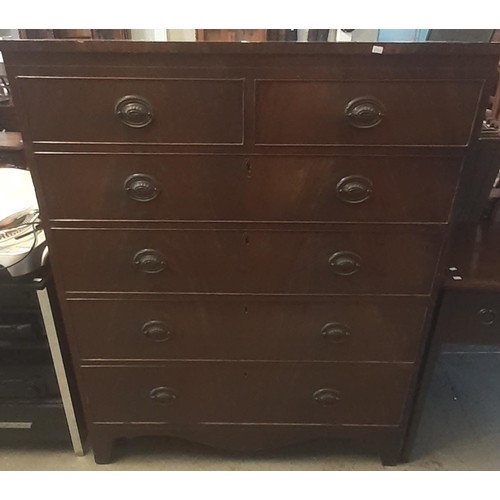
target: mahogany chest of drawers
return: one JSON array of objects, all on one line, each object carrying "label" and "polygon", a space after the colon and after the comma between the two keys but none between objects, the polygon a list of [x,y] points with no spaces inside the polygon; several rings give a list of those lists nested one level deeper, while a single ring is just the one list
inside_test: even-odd
[{"label": "mahogany chest of drawers", "polygon": [[408,447],[437,291],[443,276],[443,257],[458,204],[464,159],[480,125],[494,78],[499,49],[491,44],[385,44],[382,54],[373,54],[371,44],[214,44],[114,42],[29,42],[1,42],[47,230],[53,266],[97,463],[109,462],[113,439],[147,434],[175,436],[232,449],[257,449],[309,439],[337,438],[363,442],[378,449],[385,464],[398,462]]}]

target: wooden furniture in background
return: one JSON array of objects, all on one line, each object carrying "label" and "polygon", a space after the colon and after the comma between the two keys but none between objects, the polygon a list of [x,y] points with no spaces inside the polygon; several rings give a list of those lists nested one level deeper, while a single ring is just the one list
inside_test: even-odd
[{"label": "wooden furniture in background", "polygon": [[97,463],[109,462],[115,438],[160,433],[233,449],[260,449],[307,439],[348,439],[378,449],[385,464],[398,463],[411,432],[437,295],[446,271],[446,252],[451,229],[460,208],[454,193],[460,187],[463,162],[477,138],[494,81],[500,47],[486,44],[383,44],[383,55],[372,54],[370,44],[192,44],[191,43],[0,42],[28,148],[72,353]]},{"label": "wooden furniture in background", "polygon": [[199,41],[235,42],[248,41],[266,41],[266,29],[196,29],[196,40]]},{"label": "wooden furniture in background", "polygon": [[126,40],[130,39],[130,30],[110,29],[94,29],[74,30],[52,29],[19,29],[20,39],[79,39],[86,40],[93,39]]},{"label": "wooden furniture in background", "polygon": [[482,132],[468,159],[474,175],[470,175],[464,180],[467,187],[463,198],[460,222],[453,236],[449,260],[449,275],[443,286],[442,297],[436,327],[436,337],[443,343],[482,344],[493,344],[500,345],[500,219],[498,209],[500,194],[499,189],[494,187],[499,175],[500,165],[500,134],[499,123],[500,81],[491,100],[491,107],[483,124]]},{"label": "wooden furniture in background", "polygon": [[500,345],[500,214],[498,210],[499,189],[492,188],[500,168],[500,133],[497,127],[485,126],[482,134],[469,160],[476,173],[469,186],[468,195],[465,200],[461,221],[453,235],[450,254],[448,260],[449,273],[443,287],[440,307],[436,324],[436,338],[442,343],[477,345],[488,344]]},{"label": "wooden furniture in background", "polygon": [[131,37],[131,30],[127,29],[92,29],[92,38],[100,40],[129,40]]},{"label": "wooden furniture in background", "polygon": [[477,141],[471,145],[470,151],[466,160],[468,164],[464,174],[464,181],[462,191],[458,194],[461,198],[461,209],[458,217],[460,222],[465,222],[477,224],[490,218],[495,210],[496,200],[492,198],[492,189],[500,169],[500,134],[498,129],[484,126]]},{"label": "wooden furniture in background", "polygon": [[437,334],[443,343],[454,343],[474,345],[500,345],[500,221],[492,224],[481,224],[467,223],[460,225],[453,237],[452,252],[449,259],[449,275],[444,285],[442,302],[437,323]]},{"label": "wooden furniture in background", "polygon": [[[500,345],[500,322],[497,316],[500,312],[500,223],[498,210],[499,188],[493,188],[498,182],[500,163],[500,135],[498,125],[492,118],[492,111],[500,95],[500,86],[496,85],[477,140],[471,144],[464,171],[462,188],[458,193],[460,209],[457,216],[458,222],[453,231],[450,246],[451,250],[447,258],[447,273],[438,297],[438,305],[434,314],[432,332],[422,376],[421,388],[417,397],[416,408],[422,408],[427,390],[438,358],[443,349],[452,348],[455,353],[456,344],[465,344],[466,352],[471,345]],[[406,446],[405,455],[409,454],[419,421],[419,410],[413,420],[412,430]]]},{"label": "wooden furniture in background", "polygon": [[19,29],[19,35],[21,39],[51,39],[55,38],[54,35],[54,30],[50,29]]},{"label": "wooden furniture in background", "polygon": [[266,31],[266,40],[269,41],[282,41],[280,42],[286,41],[290,42],[297,41],[298,37],[298,29],[270,29]]}]

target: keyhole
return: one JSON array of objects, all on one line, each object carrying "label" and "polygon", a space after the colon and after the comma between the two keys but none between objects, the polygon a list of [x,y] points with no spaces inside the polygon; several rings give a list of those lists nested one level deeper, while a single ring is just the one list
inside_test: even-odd
[{"label": "keyhole", "polygon": [[248,247],[249,244],[249,238],[248,233],[244,232],[246,233],[243,233],[243,240]]},{"label": "keyhole", "polygon": [[247,372],[244,372],[244,377],[247,378],[248,374],[247,376]]},{"label": "keyhole", "polygon": [[253,175],[252,167],[251,166],[250,161],[248,158],[244,160],[244,167],[246,168],[246,172],[247,178],[251,178]]},{"label": "keyhole", "polygon": [[245,314],[248,314],[248,308],[246,304],[244,307]]}]

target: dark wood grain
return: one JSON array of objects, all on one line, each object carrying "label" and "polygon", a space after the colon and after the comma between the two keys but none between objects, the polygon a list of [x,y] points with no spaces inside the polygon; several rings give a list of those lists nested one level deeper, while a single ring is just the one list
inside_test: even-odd
[{"label": "dark wood grain", "polygon": [[[292,231],[256,231],[243,229],[239,231],[229,230],[58,230],[53,232],[53,241],[59,252],[59,263],[66,291],[179,292],[230,293],[377,294],[429,294],[434,276],[434,263],[441,249],[442,235],[439,231],[426,232],[404,231],[352,231],[314,232]],[[142,249],[155,249],[165,256],[165,269],[155,274],[140,272],[133,264],[134,255]],[[328,261],[332,255],[343,250],[359,254],[362,262],[358,271],[351,276],[337,275]]]},{"label": "dark wood grain", "polygon": [[[247,55],[254,54],[262,55],[267,54],[312,55],[316,54],[335,55],[368,55],[377,60],[381,58],[379,54],[372,53],[374,44],[370,42],[349,43],[299,43],[295,44],[287,43],[258,43],[247,45],[235,43],[203,43],[181,42],[155,43],[140,41],[127,42],[115,41],[99,41],[99,43],[83,41],[44,40],[43,42],[26,40],[2,40],[0,44],[0,49],[5,52],[36,53],[41,52],[45,54],[53,52],[66,53],[90,53],[95,54],[102,53],[149,54],[153,53],[166,54],[170,53],[187,54],[191,53],[204,54],[230,53]],[[427,56],[437,55],[446,56],[454,56],[487,55],[496,56],[500,55],[500,45],[488,43],[454,43],[444,42],[422,43],[376,43],[383,48],[383,54],[388,56],[420,54]]]},{"label": "dark wood grain", "polygon": [[[28,116],[32,140],[37,141],[78,142],[103,142],[225,144],[237,144],[243,141],[243,89],[242,80],[175,79],[165,80],[153,79],[23,78],[18,80]],[[132,128],[122,123],[115,114],[115,105],[120,98],[136,94],[150,101],[154,116],[151,124],[143,128]]]},{"label": "dark wood grain", "polygon": [[[471,132],[471,124],[475,115],[483,83],[479,81],[468,82],[424,81],[413,82],[347,81],[338,82],[318,81],[271,81],[256,81],[257,144],[276,145],[326,145],[330,144],[389,145],[467,145]],[[379,100],[386,108],[380,124],[368,129],[358,129],[350,124],[344,111],[351,100],[368,95]]]},{"label": "dark wood grain", "polygon": [[[376,446],[386,464],[401,460],[401,450],[415,428],[425,389],[423,366],[432,364],[429,346],[431,321],[446,263],[443,252],[462,200],[455,199],[460,167],[480,129],[488,99],[495,82],[500,45],[488,44],[382,44],[383,54],[373,54],[373,44],[225,44],[25,41],[1,43],[50,247],[56,280],[61,303],[97,462],[108,462],[114,438],[146,434],[168,434],[219,446],[248,449],[318,437],[352,438]],[[164,361],[166,343],[157,349],[155,359],[132,334],[146,312],[177,324],[171,338],[177,356],[225,356],[221,361]],[[320,353],[304,332],[332,312],[353,326],[352,343],[330,358],[326,348]],[[143,129],[129,129],[113,113],[116,100],[126,94],[142,94],[153,105],[153,122]],[[385,111],[379,126],[363,130],[351,127],[344,114],[346,104],[361,93],[381,100]],[[140,167],[158,180],[161,194],[143,205],[123,197],[123,176],[134,173],[140,159]],[[349,207],[330,195],[342,174],[367,176],[373,189],[365,202]],[[170,381],[180,389],[177,414],[153,407],[144,394]],[[160,250],[160,273],[144,275],[131,264],[134,254],[144,248]],[[309,397],[324,387],[341,391],[338,413],[319,413]],[[328,261],[337,251],[341,253],[348,276],[338,276]],[[466,162],[464,179],[467,183],[474,165]],[[420,335],[416,317],[426,311]],[[227,360],[244,350],[248,359]]]},{"label": "dark wood grain", "polygon": [[[401,433],[397,427],[389,426],[357,426],[302,424],[254,424],[214,423],[176,426],[168,424],[150,423],[99,423],[92,425],[92,439],[94,456],[97,464],[106,464],[113,460],[113,443],[117,439],[129,438],[127,456],[133,455],[137,449],[134,438],[148,436],[164,435],[201,443],[204,445],[239,453],[258,452],[271,450],[308,441],[319,441],[331,447],[333,453],[340,455],[355,442],[359,452],[376,452],[387,449],[387,443],[401,441]],[[386,457],[385,452],[381,456],[382,461]]]},{"label": "dark wood grain", "polygon": [[483,345],[500,345],[500,264],[499,260],[500,236],[500,227],[499,223],[485,224],[477,224],[473,222],[462,222],[454,232],[452,250],[449,257],[449,270],[442,294],[442,300],[437,319],[435,335],[444,343]]},{"label": "dark wood grain", "polygon": [[[500,241],[500,224],[478,224],[474,222],[467,222],[460,225],[453,234],[452,247],[448,261],[448,267],[457,268],[449,273],[445,285],[446,289],[459,289],[480,291],[485,290],[497,291],[500,287],[500,261],[499,257]],[[461,279],[456,279],[457,275]]]},{"label": "dark wood grain", "polygon": [[500,345],[500,292],[486,292],[458,290],[446,290],[440,309],[436,328],[440,337],[444,343],[449,343],[485,345]]},{"label": "dark wood grain", "polygon": [[[105,299],[97,300],[71,299],[68,303],[81,357],[87,359],[177,359],[322,360],[411,362],[415,359],[428,299],[422,297],[400,298],[348,298],[342,297],[330,298],[254,297],[175,297],[162,299],[130,300]],[[162,321],[169,334],[164,341],[156,341],[144,335],[143,326],[150,321]],[[343,325],[348,335],[332,339],[324,335],[325,326],[333,323]]]},{"label": "dark wood grain", "polygon": [[[90,400],[93,422],[165,422],[184,425],[203,422],[266,423],[308,423],[364,425],[398,425],[412,365],[395,364],[279,363],[183,362],[173,362],[155,367],[137,366],[87,366],[83,368],[85,384]],[[333,388],[339,392],[339,400],[330,405],[321,405],[313,399],[313,394],[321,388]],[[150,398],[151,389],[164,386],[172,389],[178,396],[170,403],[162,404]]]},{"label": "dark wood grain", "polygon": [[[451,209],[460,171],[461,160],[452,158],[341,156],[311,157],[288,156],[172,155],[106,155],[102,154],[72,155],[37,155],[49,218],[56,219],[192,220],[230,221],[298,221],[321,222],[339,221],[380,222],[447,222]],[[150,202],[137,202],[129,197],[123,186],[128,176],[140,173],[149,175],[158,183],[159,196]],[[372,192],[365,202],[353,204],[343,201],[336,187],[347,176],[362,176],[373,184]]]}]

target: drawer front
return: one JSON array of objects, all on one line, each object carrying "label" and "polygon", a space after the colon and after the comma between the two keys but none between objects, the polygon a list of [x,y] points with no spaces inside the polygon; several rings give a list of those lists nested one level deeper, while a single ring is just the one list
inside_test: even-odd
[{"label": "drawer front", "polygon": [[173,362],[157,367],[97,367],[83,367],[84,385],[89,398],[91,416],[95,422],[160,422],[179,424],[214,422],[349,424],[354,425],[399,425],[412,368],[410,364],[281,363],[209,362]]},{"label": "drawer front", "polygon": [[[19,361],[15,364],[11,363],[7,364],[4,358],[0,366],[0,401],[13,400],[41,400],[47,398],[59,396],[59,389],[54,369],[51,365],[49,359],[46,364],[29,364],[26,362]],[[2,358],[9,357],[7,352]],[[20,357],[17,352],[17,357]]]},{"label": "drawer front", "polygon": [[262,293],[335,293],[341,294],[378,293],[426,294],[430,292],[442,240],[442,232],[434,229],[425,231],[410,230],[392,231],[381,230],[312,232],[300,231],[176,230],[59,230],[52,230],[59,266],[62,271],[66,291],[100,291]]},{"label": "drawer front", "polygon": [[41,400],[43,401],[23,401],[22,403],[9,401],[4,401],[0,402],[0,439],[2,443],[11,442],[18,444],[22,441],[33,441],[52,442],[57,441],[70,443],[70,438],[67,421],[62,403],[51,400],[50,402]]},{"label": "drawer front", "polygon": [[243,80],[87,78],[24,77],[18,79],[29,124],[32,141],[85,142],[195,144],[241,144],[243,136]]},{"label": "drawer front", "polygon": [[41,155],[36,158],[49,215],[53,219],[90,219],[234,221],[293,221],[420,222],[447,222],[460,173],[461,159],[409,157],[338,157],[242,156],[120,155]]},{"label": "drawer front", "polygon": [[500,345],[500,292],[474,292],[446,290],[439,312],[437,327],[437,331],[442,337],[442,341],[446,343],[458,343],[482,345]]},{"label": "drawer front", "polygon": [[343,81],[295,81],[261,80],[256,83],[256,143],[264,145],[334,145],[338,144],[365,145],[465,145],[470,141],[471,129],[482,88],[482,81],[457,82],[451,81]]},{"label": "drawer front", "polygon": [[318,360],[374,361],[413,361],[417,353],[426,307],[427,298],[347,298],[343,297],[306,299],[282,298],[246,297],[173,298],[154,300],[92,300],[70,299],[68,303],[80,355],[84,359],[143,359]]}]

